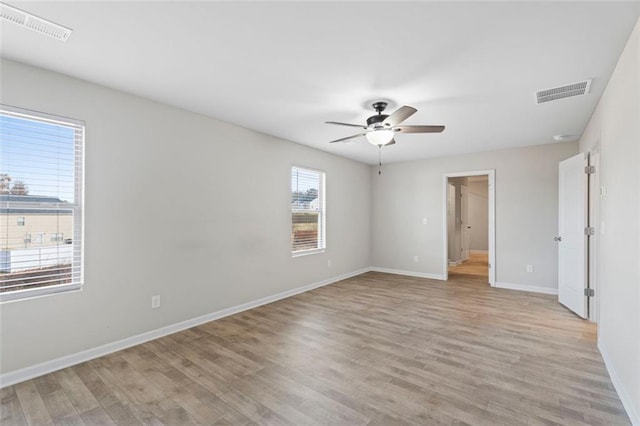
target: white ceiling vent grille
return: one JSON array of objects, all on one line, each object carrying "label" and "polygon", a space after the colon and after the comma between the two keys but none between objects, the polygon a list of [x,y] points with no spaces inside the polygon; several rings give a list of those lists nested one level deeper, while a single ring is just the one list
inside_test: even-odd
[{"label": "white ceiling vent grille", "polygon": [[588,93],[589,91],[592,79],[566,85],[549,89],[541,90],[536,93],[536,100],[538,104],[544,103],[569,97],[584,95]]},{"label": "white ceiling vent grille", "polygon": [[52,38],[62,41],[66,41],[71,34],[72,30],[68,28],[36,16],[4,3],[0,3],[0,18],[2,19],[32,30]]}]

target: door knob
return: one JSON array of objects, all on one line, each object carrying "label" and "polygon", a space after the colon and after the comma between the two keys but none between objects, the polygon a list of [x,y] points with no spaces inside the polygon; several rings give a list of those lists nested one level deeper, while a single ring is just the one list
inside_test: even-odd
[{"label": "door knob", "polygon": [[559,236],[555,237],[554,236],[554,241],[558,242],[562,241],[562,238]]}]

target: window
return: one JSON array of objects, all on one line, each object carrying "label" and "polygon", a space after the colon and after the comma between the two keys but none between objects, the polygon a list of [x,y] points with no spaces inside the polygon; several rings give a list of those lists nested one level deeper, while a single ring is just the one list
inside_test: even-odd
[{"label": "window", "polygon": [[13,300],[45,294],[80,289],[83,279],[83,162],[84,124],[78,121],[1,105],[0,107],[0,301]]},{"label": "window", "polygon": [[296,167],[291,168],[291,212],[292,222],[291,233],[292,255],[298,255],[315,253],[325,249],[325,176],[323,172]]}]

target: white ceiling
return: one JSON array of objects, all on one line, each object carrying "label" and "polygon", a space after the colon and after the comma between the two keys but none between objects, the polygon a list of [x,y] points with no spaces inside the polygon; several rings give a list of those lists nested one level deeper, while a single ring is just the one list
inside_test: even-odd
[{"label": "white ceiling", "polygon": [[[9,0],[5,2],[75,30],[66,44],[8,23],[2,23],[1,56],[52,70],[170,104],[370,164],[377,163],[377,150],[363,139],[351,144],[328,144],[329,140],[353,134],[355,129],[324,124],[328,120],[362,123],[372,113],[367,102],[380,98],[392,100],[395,106],[412,105],[419,111],[404,124],[444,124],[447,130],[440,134],[399,134],[396,145],[384,148],[383,156],[385,163],[553,142],[554,134],[581,135],[639,15],[640,2],[412,2],[128,2],[26,2]],[[535,91],[592,78],[591,94],[538,105],[534,101]]]}]

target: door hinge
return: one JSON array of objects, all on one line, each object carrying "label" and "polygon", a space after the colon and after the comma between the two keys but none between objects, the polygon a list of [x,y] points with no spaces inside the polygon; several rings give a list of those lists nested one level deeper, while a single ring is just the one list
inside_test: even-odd
[{"label": "door hinge", "polygon": [[585,174],[591,174],[595,173],[595,166],[585,166]]},{"label": "door hinge", "polygon": [[491,265],[492,264],[488,263],[488,269],[491,269]]},{"label": "door hinge", "polygon": [[585,227],[584,230],[585,235],[590,236],[596,235],[595,234],[595,228],[593,227]]},{"label": "door hinge", "polygon": [[589,297],[593,297],[595,296],[595,292],[594,289],[590,288],[585,288],[584,291],[584,295]]}]

